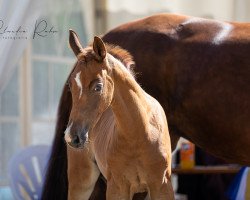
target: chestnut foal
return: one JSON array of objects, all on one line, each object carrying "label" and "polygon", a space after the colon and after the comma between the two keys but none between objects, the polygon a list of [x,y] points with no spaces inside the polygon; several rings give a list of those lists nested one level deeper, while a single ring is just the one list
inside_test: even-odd
[{"label": "chestnut foal", "polygon": [[100,173],[101,172],[107,180],[107,189],[106,196],[108,200],[128,200],[132,199],[135,193],[148,192],[148,198],[154,200],[159,200],[174,199],[174,194],[170,180],[171,172],[171,145],[166,117],[162,108],[158,102],[144,91],[135,80],[128,68],[132,63],[129,53],[114,46],[105,45],[99,37],[94,37],[93,47],[82,48],[78,36],[74,31],[70,30],[70,45],[77,58],[77,63],[68,80],[68,84],[72,94],[72,106],[68,124],[65,134],[65,139],[67,143],[68,161],[68,174],[69,186],[68,199],[89,199]]}]

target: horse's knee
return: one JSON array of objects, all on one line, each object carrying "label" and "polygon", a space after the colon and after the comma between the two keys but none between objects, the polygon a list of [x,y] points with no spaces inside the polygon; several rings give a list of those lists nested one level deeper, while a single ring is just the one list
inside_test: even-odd
[{"label": "horse's knee", "polygon": [[107,187],[106,198],[108,200],[118,200],[116,199],[123,200],[132,200],[132,197],[130,197],[129,188],[126,184],[119,184],[119,186],[111,179],[109,179],[107,183]]},{"label": "horse's knee", "polygon": [[91,194],[94,189],[95,184],[100,174],[100,172],[97,166],[87,153],[83,151],[76,151],[68,148],[68,199],[89,199],[89,198]]},{"label": "horse's knee", "polygon": [[169,180],[168,180],[162,184],[153,184],[149,186],[149,195],[151,200],[174,200],[174,192],[171,181]]}]

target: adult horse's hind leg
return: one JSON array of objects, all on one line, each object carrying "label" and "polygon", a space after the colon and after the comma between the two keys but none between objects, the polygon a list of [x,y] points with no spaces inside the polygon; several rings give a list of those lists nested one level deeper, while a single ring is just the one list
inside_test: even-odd
[{"label": "adult horse's hind leg", "polygon": [[100,174],[100,172],[97,166],[93,160],[91,158],[87,149],[79,150],[72,149],[71,147],[67,146],[68,168],[68,199],[71,200],[88,200],[91,195],[92,191],[93,191],[98,178]]}]

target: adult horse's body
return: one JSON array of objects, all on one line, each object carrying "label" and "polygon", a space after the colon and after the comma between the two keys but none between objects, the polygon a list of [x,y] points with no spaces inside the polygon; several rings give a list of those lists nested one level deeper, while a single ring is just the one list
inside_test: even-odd
[{"label": "adult horse's body", "polygon": [[[215,155],[233,163],[239,163],[245,165],[250,165],[250,81],[250,24],[242,23],[229,23],[183,16],[161,14],[126,24],[115,29],[103,36],[103,41],[117,45],[127,50],[133,55],[136,65],[135,71],[139,73],[138,80],[146,91],[157,99],[163,107],[167,115],[171,138],[174,145],[180,135],[189,139],[197,145]],[[65,146],[61,140],[68,120],[68,114],[71,104],[70,94],[65,88],[59,109],[59,118],[57,124],[57,130],[54,149],[48,172],[47,184],[45,190],[44,197],[58,195],[61,185],[54,191],[48,189],[57,175],[52,173],[58,169],[65,173],[66,158],[52,162],[65,153]],[[60,162],[60,167],[56,165]],[[67,114],[62,116],[63,112]]]},{"label": "adult horse's body", "polygon": [[[160,101],[166,111],[172,135],[178,135],[189,139],[206,150],[215,155],[225,159],[230,162],[250,165],[250,68],[250,24],[218,22],[218,21],[172,15],[158,15],[123,25],[107,33],[103,38],[106,42],[117,44],[133,54],[137,68],[135,70],[141,74],[137,79],[150,94]],[[154,77],[150,76],[154,73]]]}]

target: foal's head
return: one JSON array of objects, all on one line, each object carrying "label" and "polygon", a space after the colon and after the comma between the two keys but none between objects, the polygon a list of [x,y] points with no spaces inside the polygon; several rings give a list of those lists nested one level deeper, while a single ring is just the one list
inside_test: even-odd
[{"label": "foal's head", "polygon": [[70,30],[69,42],[72,49],[77,58],[77,62],[68,80],[68,84],[72,95],[72,107],[67,128],[65,132],[65,140],[71,147],[79,148],[83,147],[89,136],[88,133],[94,127],[101,115],[110,105],[113,97],[114,85],[110,73],[112,63],[108,62],[107,53],[105,45],[101,39],[97,37],[94,38],[93,46],[83,49],[77,35],[74,31]]}]

